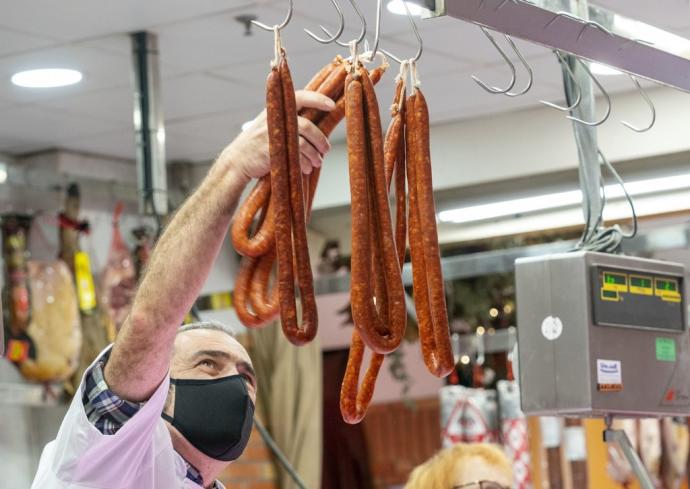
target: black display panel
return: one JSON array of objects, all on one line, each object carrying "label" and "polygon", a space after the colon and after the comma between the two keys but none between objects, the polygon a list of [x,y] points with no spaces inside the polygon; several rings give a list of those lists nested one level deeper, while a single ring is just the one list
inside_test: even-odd
[{"label": "black display panel", "polygon": [[592,270],[591,282],[594,324],[607,325],[641,327],[662,330],[685,331],[683,309],[685,305],[683,295],[683,277],[595,266]]}]

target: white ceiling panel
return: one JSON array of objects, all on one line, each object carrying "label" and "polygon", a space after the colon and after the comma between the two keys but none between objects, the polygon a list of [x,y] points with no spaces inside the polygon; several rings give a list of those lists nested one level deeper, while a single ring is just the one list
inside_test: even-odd
[{"label": "white ceiling panel", "polygon": [[65,40],[77,40],[92,37],[99,37],[109,33],[128,32],[183,20],[238,8],[253,2],[249,0],[128,0],[109,1],[77,0],[62,1],[47,0],[22,0],[3,2],[0,25],[9,27],[38,35],[45,35]]},{"label": "white ceiling panel", "polygon": [[[162,61],[189,70],[205,70],[233,65],[240,69],[244,63],[254,63],[261,59],[268,63],[273,56],[274,48],[274,39],[273,34],[253,26],[250,35],[245,35],[244,26],[235,20],[235,16],[242,14],[254,14],[261,20],[270,24],[277,22],[284,13],[284,8],[276,9],[266,5],[262,5],[209,17],[173,24],[156,29],[159,36],[159,44]],[[294,17],[294,22],[282,34],[282,42],[290,54],[314,50],[318,45],[302,31],[301,26],[308,24],[302,19]]]},{"label": "white ceiling panel", "polygon": [[652,25],[659,27],[677,30],[690,26],[690,2],[683,0],[665,0],[643,1],[617,0],[596,0],[595,3],[628,17],[640,20]]},{"label": "white ceiling panel", "polygon": [[[218,113],[180,121],[175,121],[167,124],[166,129],[174,132],[178,134],[185,134],[197,137],[209,142],[209,149],[215,154],[222,150],[224,146],[233,140],[241,130],[241,124],[246,121],[253,119],[264,107],[258,105],[252,108],[246,108],[233,111],[222,111]],[[167,142],[170,143],[170,137]]]},{"label": "white ceiling panel", "polygon": [[188,118],[210,113],[227,112],[231,114],[241,107],[254,106],[265,98],[262,83],[244,85],[231,82],[225,79],[204,74],[192,74],[164,80],[161,89],[165,119],[171,121]]},{"label": "white ceiling panel", "polygon": [[232,137],[230,137],[222,144],[215,144],[201,137],[188,134],[171,129],[166,129],[166,152],[168,161],[177,160],[181,160],[198,161],[203,162],[212,160],[217,156],[227,143],[231,141]]},{"label": "white ceiling panel", "polygon": [[[69,45],[59,47],[39,50],[24,54],[0,58],[0,98],[6,98],[18,103],[48,100],[106,88],[126,85],[130,83],[130,61],[123,57],[108,54],[101,51],[81,46]],[[78,84],[66,87],[46,89],[31,89],[14,86],[10,81],[11,75],[19,71],[47,67],[56,68],[69,68],[78,70],[83,73],[83,80]]]},{"label": "white ceiling panel", "polygon": [[0,57],[18,53],[25,52],[52,45],[57,43],[57,40],[43,36],[31,35],[8,28],[0,28]]},{"label": "white ceiling panel", "polygon": [[[0,119],[0,134],[7,145],[6,147],[0,147],[0,151],[6,151],[12,153],[22,151],[26,145],[41,145],[45,148],[58,146],[65,141],[72,140],[94,134],[102,133],[118,127],[116,124],[90,118],[79,117],[56,111],[51,111],[35,107],[17,107],[3,110]],[[17,140],[17,145],[12,141]]]},{"label": "white ceiling panel", "polygon": [[41,106],[60,110],[72,115],[95,118],[115,123],[121,126],[127,126],[131,128],[133,124],[133,94],[131,86],[122,86],[109,89],[71,95],[41,102]]},{"label": "white ceiling panel", "polygon": [[62,144],[63,147],[77,151],[99,154],[109,156],[134,160],[136,158],[135,147],[135,138],[133,129],[120,129],[99,134],[91,135],[87,137],[80,137],[76,139],[67,141]]}]

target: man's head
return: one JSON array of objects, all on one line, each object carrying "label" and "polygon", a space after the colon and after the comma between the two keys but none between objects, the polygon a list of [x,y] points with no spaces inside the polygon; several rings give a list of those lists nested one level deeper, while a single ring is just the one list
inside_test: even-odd
[{"label": "man's head", "polygon": [[[244,447],[253,415],[253,408],[256,398],[257,381],[248,353],[228,328],[217,322],[201,322],[188,325],[179,329],[174,345],[170,368],[171,386],[163,412],[176,450],[202,473],[205,479],[213,477],[228,463],[229,456],[235,458]],[[215,457],[209,454],[224,453]]]}]

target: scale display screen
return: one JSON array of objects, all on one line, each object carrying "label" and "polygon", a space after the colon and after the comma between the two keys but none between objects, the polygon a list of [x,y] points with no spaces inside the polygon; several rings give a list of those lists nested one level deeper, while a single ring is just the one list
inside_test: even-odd
[{"label": "scale display screen", "polygon": [[684,331],[683,316],[682,277],[676,277],[601,267],[592,267],[592,291],[594,322],[599,325],[608,325],[642,327],[663,330]]}]

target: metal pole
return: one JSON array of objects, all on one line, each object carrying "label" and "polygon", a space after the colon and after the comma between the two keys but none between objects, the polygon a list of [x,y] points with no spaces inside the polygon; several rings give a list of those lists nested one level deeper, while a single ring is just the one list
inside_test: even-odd
[{"label": "metal pole", "polygon": [[133,53],[134,105],[134,123],[137,152],[138,186],[140,212],[147,214],[162,215],[167,213],[167,184],[165,150],[165,134],[160,95],[158,52],[156,35],[148,32],[140,31],[131,34]]},{"label": "metal pole", "polygon": [[[583,196],[583,212],[587,228],[583,234],[585,239],[593,235],[600,224],[599,217],[602,211],[601,184],[601,171],[598,154],[597,128],[573,121],[573,128],[579,156],[579,178]],[[566,59],[574,75],[575,81],[571,78],[564,67],[562,67],[565,92],[568,105],[573,103],[577,91],[581,91],[581,102],[571,113],[576,118],[587,121],[595,121],[595,101],[593,93],[593,82],[576,57],[567,54]],[[566,0],[566,11],[570,11],[582,18],[587,19],[589,10],[587,0]]]}]

